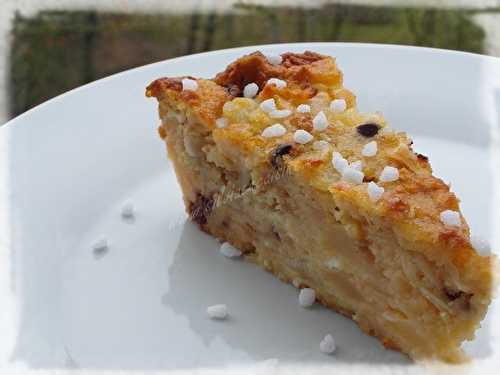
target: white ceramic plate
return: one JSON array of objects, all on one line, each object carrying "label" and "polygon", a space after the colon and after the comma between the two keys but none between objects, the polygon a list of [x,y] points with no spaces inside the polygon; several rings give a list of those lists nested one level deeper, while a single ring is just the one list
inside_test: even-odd
[{"label": "white ceramic plate", "polygon": [[[361,44],[290,44],[234,49],[189,56],[153,64],[100,80],[54,99],[22,115],[0,128],[0,365],[20,369],[64,370],[77,367],[96,372],[107,370],[162,370],[204,373],[269,371],[327,373],[378,372],[415,373],[421,370],[398,353],[384,350],[377,340],[363,334],[352,321],[317,305],[308,310],[298,307],[297,290],[251,264],[226,259],[218,254],[218,243],[186,221],[179,189],[156,129],[158,121],[156,100],[144,98],[144,87],[157,77],[183,75],[210,77],[241,55],[258,49],[277,52],[311,50],[336,56],[345,74],[345,84],[357,94],[362,111],[382,110],[393,127],[409,132],[414,137],[416,150],[430,156],[436,174],[452,184],[452,188],[462,199],[462,207],[473,231],[490,239],[499,249],[500,203],[499,157],[500,63],[496,58],[431,49]],[[487,374],[500,360],[500,324],[493,305],[475,341],[465,346],[476,358],[470,366],[471,373]],[[205,308],[214,303],[227,303],[231,317],[226,322],[209,321]],[[334,334],[339,348],[335,357],[319,353],[318,344],[326,333]],[[133,200],[138,214],[134,224],[120,219],[120,207],[127,198]],[[102,235],[110,239],[110,252],[96,259],[90,245]]]}]

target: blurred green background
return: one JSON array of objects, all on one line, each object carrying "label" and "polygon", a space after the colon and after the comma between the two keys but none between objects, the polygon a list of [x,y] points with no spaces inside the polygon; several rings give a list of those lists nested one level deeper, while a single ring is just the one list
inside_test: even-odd
[{"label": "blurred green background", "polygon": [[179,14],[140,15],[86,11],[42,11],[28,18],[17,12],[12,25],[9,72],[9,116],[13,117],[50,98],[73,88],[102,77],[137,66],[177,56],[210,50],[239,46],[271,43],[317,41],[332,41],[388,43],[435,47],[481,53],[485,52],[485,32],[471,18],[475,12],[470,9],[449,9],[388,7],[330,4],[314,8],[260,6],[237,4],[229,10],[222,13],[206,11]]}]

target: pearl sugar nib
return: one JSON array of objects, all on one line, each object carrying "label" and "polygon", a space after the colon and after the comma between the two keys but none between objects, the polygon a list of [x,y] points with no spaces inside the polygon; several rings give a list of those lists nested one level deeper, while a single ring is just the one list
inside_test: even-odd
[{"label": "pearl sugar nib", "polygon": [[372,202],[377,202],[382,196],[385,190],[384,188],[379,186],[374,182],[369,182],[367,186],[367,190],[368,194],[369,197]]},{"label": "pearl sugar nib", "polygon": [[126,220],[129,220],[134,219],[135,215],[135,210],[134,205],[132,201],[126,201],[122,206],[121,213],[121,217]]},{"label": "pearl sugar nib", "polygon": [[357,185],[362,183],[364,178],[364,173],[350,166],[344,168],[342,172],[341,172],[343,180]]},{"label": "pearl sugar nib", "polygon": [[359,160],[352,162],[350,165],[350,167],[358,171],[362,171],[363,167],[363,164],[361,160]]},{"label": "pearl sugar nib", "polygon": [[443,224],[448,227],[459,226],[461,225],[461,220],[459,212],[450,210],[446,210],[440,213],[440,219]]},{"label": "pearl sugar nib", "polygon": [[261,110],[268,113],[277,109],[276,106],[276,104],[273,98],[271,98],[261,102],[259,106]]},{"label": "pearl sugar nib", "polygon": [[304,288],[300,290],[299,295],[299,302],[300,306],[305,307],[310,307],[314,304],[316,297],[316,295],[314,289],[308,288]]},{"label": "pearl sugar nib", "polygon": [[257,84],[255,83],[248,83],[244,88],[243,92],[243,96],[246,98],[253,98],[257,95],[259,88]]},{"label": "pearl sugar nib", "polygon": [[331,334],[327,334],[320,343],[320,350],[322,353],[329,354],[333,354],[336,350],[336,344],[334,339],[332,335]]},{"label": "pearl sugar nib", "polygon": [[198,84],[196,80],[191,79],[187,78],[183,78],[182,81],[182,90],[185,91],[196,91],[198,88]]},{"label": "pearl sugar nib", "polygon": [[271,138],[283,136],[286,132],[286,128],[282,125],[277,123],[277,124],[272,125],[264,129],[261,135],[265,138]]},{"label": "pearl sugar nib", "polygon": [[105,237],[101,237],[93,243],[92,248],[94,256],[97,258],[104,256],[107,253],[109,249],[109,245],[108,241]]},{"label": "pearl sugar nib", "polygon": [[301,144],[305,144],[309,142],[313,139],[313,136],[308,132],[302,129],[298,129],[300,130],[296,130],[293,136],[294,141],[297,143]]},{"label": "pearl sugar nib", "polygon": [[273,65],[277,65],[281,64],[283,60],[281,56],[282,55],[270,53],[264,53],[264,55],[269,63]]},{"label": "pearl sugar nib", "polygon": [[328,120],[326,116],[323,111],[320,111],[313,119],[313,129],[317,131],[321,131],[325,130],[328,126]]},{"label": "pearl sugar nib", "polygon": [[228,242],[224,242],[220,247],[220,253],[226,257],[231,258],[240,257],[243,253],[238,249],[233,246],[229,243]]},{"label": "pearl sugar nib", "polygon": [[269,112],[269,116],[272,118],[279,118],[277,119],[285,118],[291,115],[292,113],[292,111],[287,109],[280,110],[276,109]]},{"label": "pearl sugar nib", "polygon": [[347,107],[346,101],[343,99],[334,99],[330,104],[330,108],[332,112],[337,113],[341,113],[345,111]]},{"label": "pearl sugar nib", "polygon": [[338,152],[333,152],[332,157],[332,163],[333,167],[338,171],[336,172],[342,173],[344,169],[348,167],[349,165],[348,161]]},{"label": "pearl sugar nib", "polygon": [[287,82],[283,80],[276,78],[270,78],[267,82],[267,84],[271,84],[276,86],[278,89],[282,89],[286,87],[287,86]]},{"label": "pearl sugar nib", "polygon": [[297,106],[296,111],[300,113],[310,113],[311,111],[311,107],[309,105],[305,104],[299,104],[301,105]]},{"label": "pearl sugar nib", "polygon": [[385,166],[379,177],[379,181],[382,182],[390,182],[397,181],[399,178],[399,170],[396,168],[389,166]]},{"label": "pearl sugar nib", "polygon": [[362,156],[367,157],[372,157],[376,155],[378,150],[377,142],[376,141],[372,141],[364,145],[364,146],[362,150]]},{"label": "pearl sugar nib", "polygon": [[207,315],[208,315],[210,319],[221,320],[223,320],[227,318],[228,314],[227,310],[227,306],[224,304],[216,304],[218,305],[213,305],[208,307],[207,310]]}]

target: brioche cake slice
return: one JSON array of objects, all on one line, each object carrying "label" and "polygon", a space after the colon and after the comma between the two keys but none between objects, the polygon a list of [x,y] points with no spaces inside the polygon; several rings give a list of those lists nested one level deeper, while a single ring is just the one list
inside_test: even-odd
[{"label": "brioche cake slice", "polygon": [[158,98],[161,122],[159,133],[164,140],[182,189],[187,212],[202,230],[240,249],[246,259],[256,263],[283,280],[296,286],[313,288],[321,303],[353,319],[365,333],[378,337],[386,347],[402,351],[414,359],[434,359],[457,363],[465,358],[460,346],[463,340],[472,340],[491,300],[494,256],[479,254],[471,245],[468,226],[460,212],[458,200],[443,181],[433,176],[427,157],[413,152],[411,140],[404,134],[391,129],[381,114],[363,114],[357,111],[355,96],[343,86],[342,75],[333,58],[310,52],[268,56],[256,51],[235,61],[213,79],[186,77],[157,79],[146,88],[146,96]]}]

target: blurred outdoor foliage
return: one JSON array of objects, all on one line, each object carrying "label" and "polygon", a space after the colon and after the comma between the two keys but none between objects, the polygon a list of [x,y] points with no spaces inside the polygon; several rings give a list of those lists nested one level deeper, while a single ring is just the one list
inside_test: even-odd
[{"label": "blurred outdoor foliage", "polygon": [[484,32],[471,21],[470,12],[462,10],[380,7],[329,4],[316,9],[289,7],[236,6],[230,13],[209,13],[142,15],[106,13],[90,11],[73,12],[59,11],[44,11],[28,19],[18,13],[13,24],[10,64],[10,116],[15,116],[48,99],[75,87],[102,77],[137,66],[182,55],[211,50],[240,46],[272,43],[318,41],[374,42],[436,47],[481,53],[483,49]]}]

